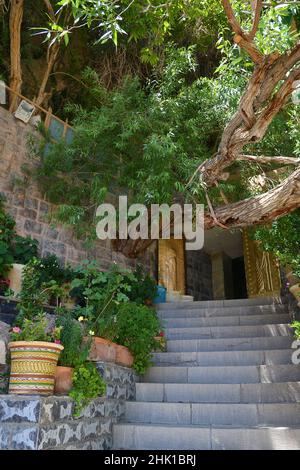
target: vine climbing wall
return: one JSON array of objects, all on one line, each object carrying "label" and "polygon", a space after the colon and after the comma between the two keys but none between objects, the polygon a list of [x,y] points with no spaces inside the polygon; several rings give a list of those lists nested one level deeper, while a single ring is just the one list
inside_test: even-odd
[{"label": "vine climbing wall", "polygon": [[[111,249],[109,241],[97,241],[91,250],[85,249],[84,243],[73,236],[72,230],[61,227],[53,227],[47,222],[47,218],[54,206],[50,204],[43,198],[36,185],[31,180],[20,184],[20,180],[24,180],[24,175],[21,167],[28,162],[28,137],[33,134],[38,139],[38,135],[32,126],[19,121],[5,109],[0,107],[0,193],[6,197],[7,209],[16,221],[18,234],[25,236],[30,236],[38,240],[40,255],[55,254],[64,264],[68,263],[75,265],[86,259],[97,260],[102,269],[107,269],[114,261],[123,266],[134,267],[136,260],[129,259],[120,253],[115,252]],[[154,259],[155,253],[154,246],[139,261],[152,271],[155,263]]]}]

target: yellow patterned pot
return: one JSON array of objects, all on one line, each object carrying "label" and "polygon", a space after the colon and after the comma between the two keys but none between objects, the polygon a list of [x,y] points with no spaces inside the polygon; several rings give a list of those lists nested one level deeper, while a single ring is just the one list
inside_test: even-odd
[{"label": "yellow patterned pot", "polygon": [[18,394],[31,395],[35,394],[42,395],[53,395],[56,367],[60,352],[64,349],[62,345],[50,342],[28,341],[15,341],[8,344],[11,355],[11,366],[9,388],[9,394]]}]

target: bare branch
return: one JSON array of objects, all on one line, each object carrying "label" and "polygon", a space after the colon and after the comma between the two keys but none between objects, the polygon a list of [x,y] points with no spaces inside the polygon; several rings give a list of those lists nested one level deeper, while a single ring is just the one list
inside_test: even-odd
[{"label": "bare branch", "polygon": [[259,24],[261,12],[262,10],[262,0],[257,0],[253,2],[254,10],[254,16],[252,28],[248,36],[250,40],[253,40],[257,32]]},{"label": "bare branch", "polygon": [[300,163],[300,158],[287,157],[283,156],[276,156],[272,157],[268,156],[263,156],[243,155],[239,155],[236,160],[243,161],[247,161],[260,164],[270,164],[268,163],[287,165],[299,165]]},{"label": "bare branch", "polygon": [[[278,186],[263,194],[245,200],[215,208],[214,213],[219,225],[222,224],[229,228],[238,228],[267,223],[293,211],[300,206],[300,169],[297,169]],[[205,216],[205,229],[213,228],[216,224],[214,219],[208,212]]]},{"label": "bare branch", "polygon": [[234,38],[234,42],[237,44],[246,51],[253,61],[255,63],[261,63],[263,59],[263,56],[259,51],[253,42],[247,39],[240,35],[235,35]]},{"label": "bare branch", "polygon": [[262,6],[262,0],[256,0],[254,12],[254,17],[251,31],[248,33],[244,31],[236,18],[230,2],[230,0],[222,0],[222,1],[226,15],[234,33],[235,33],[234,40],[238,45],[246,51],[255,63],[260,63],[263,59],[263,55],[259,51],[253,41],[258,28]]},{"label": "bare branch", "polygon": [[222,0],[223,6],[229,22],[234,32],[238,35],[244,36],[244,32],[241,27],[236,18],[230,2],[230,0]]},{"label": "bare branch", "polygon": [[44,0],[44,2],[46,6],[48,13],[50,17],[54,24],[56,21],[56,19],[54,10],[51,4],[50,0]]}]

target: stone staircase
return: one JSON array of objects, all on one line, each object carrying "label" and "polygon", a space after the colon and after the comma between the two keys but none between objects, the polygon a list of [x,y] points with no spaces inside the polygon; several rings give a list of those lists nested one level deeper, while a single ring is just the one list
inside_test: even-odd
[{"label": "stone staircase", "polygon": [[286,307],[280,299],[265,298],[256,299],[174,303],[158,305],[158,312],[165,328],[167,340],[167,352],[153,354],[154,365],[136,386],[136,401],[127,401],[124,421],[114,425],[113,440],[115,449],[139,449],[150,450],[169,449],[180,450],[215,449],[251,450],[270,449],[300,449],[300,367],[291,363],[293,334],[289,326],[290,320]]}]

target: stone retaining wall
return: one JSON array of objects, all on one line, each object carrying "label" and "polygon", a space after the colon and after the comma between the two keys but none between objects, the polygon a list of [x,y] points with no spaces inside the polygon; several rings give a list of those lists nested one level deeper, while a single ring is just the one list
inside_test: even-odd
[{"label": "stone retaining wall", "polygon": [[132,370],[112,364],[98,362],[96,365],[99,372],[107,382],[107,396],[93,400],[84,410],[79,418],[74,419],[72,415],[73,407],[73,401],[70,397],[60,396],[43,397],[35,396],[0,395],[0,450],[57,450],[61,449],[68,450],[76,449],[81,450],[103,450],[112,448],[112,424],[123,418],[125,411],[125,400],[135,399],[135,376]]},{"label": "stone retaining wall", "polygon": [[[7,209],[16,220],[18,234],[25,236],[31,236],[39,241],[39,255],[55,254],[64,263],[75,265],[86,259],[97,260],[102,269],[108,269],[114,261],[123,266],[131,267],[135,265],[135,260],[131,260],[119,253],[112,251],[109,240],[96,242],[93,249],[87,250],[82,242],[74,237],[71,230],[60,227],[53,228],[47,221],[47,217],[52,211],[54,206],[47,202],[43,197],[35,184],[30,181],[25,181],[24,187],[14,183],[18,180],[23,179],[22,168],[25,163],[36,164],[28,160],[27,151],[28,136],[34,134],[38,140],[39,136],[30,124],[26,125],[17,119],[4,108],[0,107],[0,192],[7,198]],[[155,273],[155,245],[139,261]]]}]

